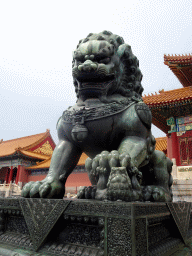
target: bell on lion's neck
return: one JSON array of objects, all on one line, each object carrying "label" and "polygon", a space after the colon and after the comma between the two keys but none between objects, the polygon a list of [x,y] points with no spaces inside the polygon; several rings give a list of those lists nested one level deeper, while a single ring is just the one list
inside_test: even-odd
[{"label": "bell on lion's neck", "polygon": [[88,134],[88,130],[86,126],[81,124],[76,124],[73,128],[71,132],[71,135],[74,141],[77,142],[82,142],[87,138]]}]

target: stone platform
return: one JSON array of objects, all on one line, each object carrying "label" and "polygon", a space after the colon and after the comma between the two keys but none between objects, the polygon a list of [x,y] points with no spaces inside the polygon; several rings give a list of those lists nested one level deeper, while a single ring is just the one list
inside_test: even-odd
[{"label": "stone platform", "polygon": [[192,232],[191,203],[183,202],[179,203],[146,203],[102,202],[91,200],[73,200],[41,199],[8,198],[6,199],[0,199],[0,255],[19,256],[45,255],[84,256],[118,256],[175,255],[185,244],[189,243],[192,237]]}]

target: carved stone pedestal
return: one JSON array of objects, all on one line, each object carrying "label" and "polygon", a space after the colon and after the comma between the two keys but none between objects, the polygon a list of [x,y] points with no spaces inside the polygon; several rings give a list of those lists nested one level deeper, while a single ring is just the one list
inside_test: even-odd
[{"label": "carved stone pedestal", "polygon": [[184,202],[180,203],[146,203],[102,202],[91,200],[71,200],[37,199],[26,199],[22,198],[14,199],[0,199],[0,255],[29,256],[35,255],[94,256],[113,256],[170,255],[175,255],[176,251],[190,241],[192,234],[192,221],[190,221],[191,209],[191,203]]}]

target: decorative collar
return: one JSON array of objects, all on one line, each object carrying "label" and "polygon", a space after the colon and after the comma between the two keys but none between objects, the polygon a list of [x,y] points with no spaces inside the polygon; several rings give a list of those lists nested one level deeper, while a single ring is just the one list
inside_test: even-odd
[{"label": "decorative collar", "polygon": [[95,107],[89,108],[85,107],[81,107],[77,110],[75,110],[71,107],[65,111],[63,113],[62,117],[65,123],[71,123],[74,125],[78,123],[78,124],[82,124],[87,121],[90,121],[107,117],[117,114],[124,111],[125,110],[137,102],[143,101],[141,100],[133,96],[133,97],[126,99],[122,100],[119,102],[106,103],[106,104],[99,107]]}]

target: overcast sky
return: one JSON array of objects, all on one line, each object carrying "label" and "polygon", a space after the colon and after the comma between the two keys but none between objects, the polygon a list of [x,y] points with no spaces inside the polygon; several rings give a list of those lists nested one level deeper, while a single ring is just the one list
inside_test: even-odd
[{"label": "overcast sky", "polygon": [[[126,43],[131,45],[133,52],[140,61],[140,68],[143,74],[142,84],[144,88],[144,94],[157,92],[161,89],[169,90],[182,87],[178,80],[163,62],[164,54],[187,54],[192,53],[192,0],[148,0],[114,1],[102,0],[93,1],[75,0],[71,1],[59,0],[0,0],[0,117],[0,139],[7,140],[43,132],[48,128],[57,144],[56,124],[58,119],[66,108],[74,104],[76,100],[71,73],[72,52],[80,39],[85,38],[90,32],[95,33],[107,30],[123,37]],[[153,134],[157,137],[166,135],[159,130],[153,128]]]}]

